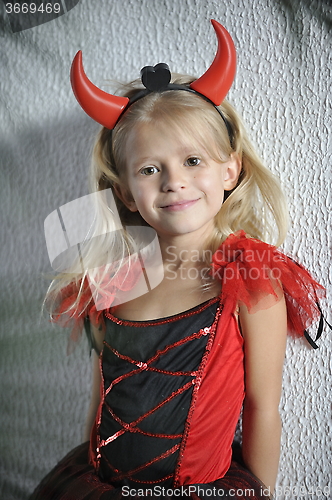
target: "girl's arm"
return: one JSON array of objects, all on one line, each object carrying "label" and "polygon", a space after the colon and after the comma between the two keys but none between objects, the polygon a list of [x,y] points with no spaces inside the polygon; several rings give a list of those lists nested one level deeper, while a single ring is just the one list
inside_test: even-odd
[{"label": "girl's arm", "polygon": [[[97,411],[100,401],[100,392],[101,378],[99,360],[99,356],[95,350],[92,350],[92,389],[91,398],[86,421],[84,433],[83,435],[84,441],[88,441],[90,437],[91,430],[94,423]],[[102,350],[104,334],[101,330],[91,327],[92,333],[96,347],[100,351]]]},{"label": "girl's arm", "polygon": [[269,309],[261,310],[254,314],[249,314],[245,306],[240,307],[240,321],[242,333],[244,337],[245,361],[245,389],[246,393],[243,411],[243,458],[248,468],[269,488],[272,494],[274,489],[277,475],[280,451],[281,423],[279,412],[279,406],[281,394],[282,378],[282,372],[286,346],[287,324],[287,314],[285,302],[283,298]]}]

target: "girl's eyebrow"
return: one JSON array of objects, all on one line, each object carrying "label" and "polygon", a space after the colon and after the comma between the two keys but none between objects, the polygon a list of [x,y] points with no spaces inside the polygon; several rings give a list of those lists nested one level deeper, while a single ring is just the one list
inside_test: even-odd
[{"label": "girl's eyebrow", "polygon": [[139,157],[137,158],[132,162],[132,166],[134,169],[146,163],[153,162],[151,156],[148,156],[140,158]]}]

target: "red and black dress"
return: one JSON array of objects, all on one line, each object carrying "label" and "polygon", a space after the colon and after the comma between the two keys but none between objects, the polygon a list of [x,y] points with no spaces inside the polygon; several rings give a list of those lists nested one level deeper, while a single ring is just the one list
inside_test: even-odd
[{"label": "red and black dress", "polygon": [[104,311],[105,339],[100,359],[102,379],[101,400],[89,446],[85,443],[66,456],[41,483],[30,499],[86,500],[109,499],[146,494],[151,497],[181,496],[246,499],[250,488],[250,499],[266,498],[264,487],[250,472],[232,458],[232,444],[245,393],[244,385],[243,341],[235,313],[238,302],[242,302],[253,311],[271,306],[284,293],[287,304],[290,330],[301,335],[311,321],[320,317],[320,310],[316,300],[323,290],[304,269],[270,245],[248,238],[241,232],[229,237],[214,255],[212,272],[223,282],[221,295],[185,312],[163,319],[136,322],[119,319],[112,314],[112,309]]}]

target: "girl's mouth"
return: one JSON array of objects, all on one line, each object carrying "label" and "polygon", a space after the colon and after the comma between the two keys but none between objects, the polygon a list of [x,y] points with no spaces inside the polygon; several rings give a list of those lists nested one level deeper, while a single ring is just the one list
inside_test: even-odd
[{"label": "girl's mouth", "polygon": [[192,200],[182,200],[175,202],[168,204],[170,205],[161,206],[162,209],[168,211],[179,211],[184,210],[193,206],[199,199],[196,199]]}]

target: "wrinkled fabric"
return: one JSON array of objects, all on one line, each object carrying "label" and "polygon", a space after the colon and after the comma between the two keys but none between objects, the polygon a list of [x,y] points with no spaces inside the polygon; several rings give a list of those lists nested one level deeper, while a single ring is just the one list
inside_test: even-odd
[{"label": "wrinkled fabric", "polygon": [[268,489],[244,467],[240,461],[233,460],[227,474],[221,479],[210,484],[194,485],[179,488],[175,495],[172,489],[167,488],[163,491],[157,490],[153,495],[144,495],[142,489],[139,488],[128,490],[100,481],[93,468],[87,461],[89,442],[79,446],[66,455],[48,475],[42,481],[28,500],[109,500],[140,499],[145,498],[153,500],[161,499],[170,500],[178,499],[203,500],[211,499],[230,500],[261,500],[270,498],[268,494]]}]

